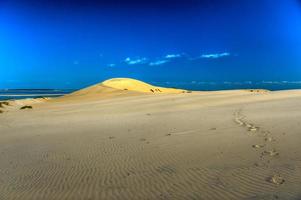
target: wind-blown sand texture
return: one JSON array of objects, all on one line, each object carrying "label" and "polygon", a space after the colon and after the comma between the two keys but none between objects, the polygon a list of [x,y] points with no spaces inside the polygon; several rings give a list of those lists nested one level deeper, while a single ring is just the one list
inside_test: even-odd
[{"label": "wind-blown sand texture", "polygon": [[[271,92],[260,90],[245,90],[183,93],[160,89],[162,92],[152,92],[142,93],[145,89],[131,90],[137,82],[126,79],[130,84],[115,85],[113,81],[105,82],[60,98],[32,100],[19,100],[3,106],[0,116],[0,200],[30,200],[65,199],[69,200],[86,199],[196,199],[301,199],[301,90]],[[31,105],[34,109],[18,110],[24,105]]]}]

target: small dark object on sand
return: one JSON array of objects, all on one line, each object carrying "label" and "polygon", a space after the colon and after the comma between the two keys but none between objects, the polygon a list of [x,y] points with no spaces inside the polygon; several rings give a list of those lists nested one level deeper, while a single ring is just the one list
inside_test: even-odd
[{"label": "small dark object on sand", "polygon": [[129,89],[125,88],[123,89],[126,91]]},{"label": "small dark object on sand", "polygon": [[34,107],[30,106],[24,106],[19,109],[21,110],[28,109],[32,109]]},{"label": "small dark object on sand", "polygon": [[0,102],[0,107],[3,108],[3,105],[9,106],[10,105],[9,102]]},{"label": "small dark object on sand", "polygon": [[2,109],[1,111],[0,109],[0,114],[3,113]]},{"label": "small dark object on sand", "polygon": [[166,134],[166,136],[171,136],[171,133],[167,133],[169,134]]},{"label": "small dark object on sand", "polygon": [[155,91],[152,89],[149,90],[154,93]]},{"label": "small dark object on sand", "polygon": [[4,105],[9,106],[11,104],[8,102],[0,102]]}]

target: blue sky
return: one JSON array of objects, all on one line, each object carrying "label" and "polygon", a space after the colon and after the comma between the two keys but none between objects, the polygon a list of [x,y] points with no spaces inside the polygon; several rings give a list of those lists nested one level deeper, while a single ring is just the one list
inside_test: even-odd
[{"label": "blue sky", "polygon": [[109,1],[77,0],[73,1],[63,0],[27,0],[3,0],[0,4],[0,88],[80,88],[114,77],[130,77],[149,82],[234,81],[301,81],[301,2],[297,0],[281,0],[277,1],[269,0],[178,0],[154,1],[118,0]]}]

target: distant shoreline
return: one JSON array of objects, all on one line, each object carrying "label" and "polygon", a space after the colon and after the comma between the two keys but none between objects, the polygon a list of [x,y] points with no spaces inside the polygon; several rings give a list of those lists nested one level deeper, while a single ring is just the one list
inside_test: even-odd
[{"label": "distant shoreline", "polygon": [[22,95],[23,94],[18,94],[16,95],[0,95],[0,97],[23,97],[24,95],[24,97],[28,96],[28,97],[43,96],[41,97],[46,96],[61,96],[66,94],[30,94],[26,95],[28,94]]},{"label": "distant shoreline", "polygon": [[[214,91],[227,90],[262,89],[273,91],[292,90],[301,89],[301,81],[293,81],[289,82],[283,81],[257,82],[207,82],[194,81],[190,82],[149,82],[158,87],[176,88],[179,89],[197,91]],[[40,88],[30,89],[22,88],[18,88],[12,89],[2,88],[0,90],[0,94],[15,93],[70,93],[84,88],[70,89]]]},{"label": "distant shoreline", "polygon": [[0,97],[20,97],[27,96],[31,97],[40,96],[55,96],[66,95],[64,94],[10,94],[12,95],[8,94],[0,94]]}]

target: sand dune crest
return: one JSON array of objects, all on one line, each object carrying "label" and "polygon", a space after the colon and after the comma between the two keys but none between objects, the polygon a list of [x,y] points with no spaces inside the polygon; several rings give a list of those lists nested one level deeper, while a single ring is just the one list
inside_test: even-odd
[{"label": "sand dune crest", "polygon": [[105,86],[121,90],[127,90],[140,92],[147,93],[183,93],[187,91],[185,90],[170,88],[166,88],[154,86],[134,79],[126,78],[113,78],[115,79],[110,79],[103,82],[101,83]]}]

